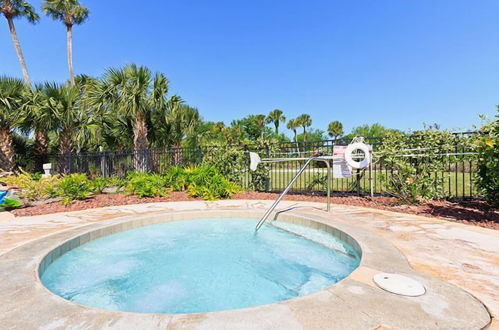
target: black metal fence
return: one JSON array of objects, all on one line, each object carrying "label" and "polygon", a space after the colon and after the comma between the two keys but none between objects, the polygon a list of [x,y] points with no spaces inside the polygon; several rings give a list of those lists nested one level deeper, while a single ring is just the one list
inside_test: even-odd
[{"label": "black metal fence", "polygon": [[176,165],[183,166],[198,165],[202,163],[203,157],[207,149],[206,147],[198,147],[196,148],[181,148],[159,149],[152,149],[135,151],[117,152],[81,153],[73,153],[59,156],[55,167],[59,173],[85,173],[91,177],[125,177],[129,172],[138,171],[146,171],[156,173],[164,173],[167,168]]},{"label": "black metal fence", "polygon": [[[210,147],[201,146],[190,148],[178,148],[156,149],[127,152],[80,153],[59,156],[55,168],[64,173],[86,173],[91,177],[123,177],[132,171],[148,171],[158,173],[163,173],[170,167],[175,165],[184,166],[200,165],[209,151],[215,148],[225,148],[216,146]],[[446,198],[472,198],[481,197],[474,184],[474,177],[476,169],[476,163],[469,143],[454,144],[452,151],[434,157],[442,157],[446,164],[444,170],[432,172],[433,179],[443,180],[443,193]],[[393,166],[379,161],[374,161],[368,170],[355,170],[352,177],[346,178],[332,177],[331,187],[333,192],[367,194],[372,190],[374,194],[382,194],[386,193],[385,185],[382,178],[389,178],[393,173]],[[325,154],[332,154],[335,145],[346,145],[351,141],[339,140],[325,140],[310,142],[288,142],[269,145],[251,145],[237,146],[242,152],[255,151],[263,158],[289,158],[306,157],[319,150]],[[249,155],[244,169],[240,170],[237,176],[240,185],[245,189],[254,189],[263,191],[276,192],[283,190],[304,162],[299,160],[268,164],[264,165],[265,180],[263,185],[258,186],[254,185],[255,176],[249,169]],[[299,192],[317,193],[324,192],[327,183],[326,170],[322,163],[317,162],[305,171],[293,187],[292,191]],[[434,156],[407,155],[412,163],[423,162]],[[378,139],[366,139],[366,143],[372,144],[374,156],[379,149],[382,141]],[[465,133],[461,135],[468,139],[471,134]]]}]

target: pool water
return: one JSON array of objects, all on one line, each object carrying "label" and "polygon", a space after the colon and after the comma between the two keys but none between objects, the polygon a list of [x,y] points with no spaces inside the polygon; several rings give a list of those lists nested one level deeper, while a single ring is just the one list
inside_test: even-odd
[{"label": "pool water", "polygon": [[[109,310],[150,313],[198,313],[240,308],[277,302],[312,293],[334,284],[352,272],[359,265],[359,258],[351,249],[335,239],[332,235],[302,226],[283,224],[280,228],[272,225],[265,225],[255,234],[256,219],[225,219],[187,220],[151,225],[103,237],[85,244],[66,253],[51,264],[42,275],[42,283],[53,292],[67,299],[81,304]],[[319,243],[310,240],[316,238]]]}]

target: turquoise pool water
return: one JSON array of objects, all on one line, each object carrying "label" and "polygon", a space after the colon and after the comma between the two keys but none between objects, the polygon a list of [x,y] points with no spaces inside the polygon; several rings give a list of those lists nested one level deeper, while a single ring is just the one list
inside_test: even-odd
[{"label": "turquoise pool water", "polygon": [[[305,227],[283,223],[278,224],[283,228],[265,224],[256,235],[254,229],[257,221],[253,219],[210,219],[167,222],[148,226],[107,236],[87,243],[64,254],[49,266],[42,275],[43,284],[53,292],[71,301],[103,309],[150,313],[198,313],[240,308],[281,301],[315,292],[333,284],[350,274],[359,265],[359,257],[329,234]],[[339,252],[324,246],[324,244],[343,252]]]}]

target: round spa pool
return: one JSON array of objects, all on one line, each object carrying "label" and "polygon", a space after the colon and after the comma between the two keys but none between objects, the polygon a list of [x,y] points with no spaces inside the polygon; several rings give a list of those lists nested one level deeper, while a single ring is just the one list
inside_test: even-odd
[{"label": "round spa pool", "polygon": [[256,219],[221,219],[210,219],[174,221],[151,225],[102,237],[68,251],[51,263],[42,273],[41,280],[48,289],[64,298],[81,304],[109,310],[150,313],[198,313],[240,308],[277,302],[301,296],[324,289],[347,276],[359,265],[360,257],[352,248],[329,233],[285,222],[277,222],[263,227],[255,234]]}]

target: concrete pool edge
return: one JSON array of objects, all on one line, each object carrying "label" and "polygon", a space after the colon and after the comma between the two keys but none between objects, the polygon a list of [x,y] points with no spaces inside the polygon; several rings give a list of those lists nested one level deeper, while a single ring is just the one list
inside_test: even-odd
[{"label": "concrete pool edge", "polygon": [[[466,328],[483,328],[491,319],[482,304],[469,294],[451,285],[414,272],[403,255],[390,243],[354,226],[313,215],[306,215],[291,211],[278,217],[296,217],[335,228],[353,237],[363,250],[361,265],[348,277],[331,287],[313,294],[274,304],[234,310],[202,314],[141,314],[105,311],[74,304],[52,294],[38,281],[38,263],[43,256],[54,248],[78,235],[99,231],[103,234],[107,227],[118,224],[133,226],[152,218],[161,218],[165,215],[146,215],[122,217],[68,230],[25,244],[0,256],[0,274],[9,273],[19,275],[0,284],[0,289],[5,293],[6,301],[0,307],[0,323],[18,326],[32,327],[59,322],[67,326],[77,324],[93,327],[101,327],[107,323],[121,328],[181,326],[188,325],[195,327],[216,327],[225,326],[259,328],[275,324],[285,327],[321,328],[334,323],[337,327],[349,328],[353,327],[374,328],[381,325],[395,328],[428,327],[449,327],[467,324]],[[371,275],[378,272],[395,272],[408,275],[422,282],[430,289],[428,295],[411,299],[390,294],[373,285]],[[174,212],[177,217],[184,218],[201,213],[203,218],[225,216],[238,217],[255,217],[255,210],[200,210]],[[440,311],[427,311],[435,307],[434,301],[440,301]]]}]

